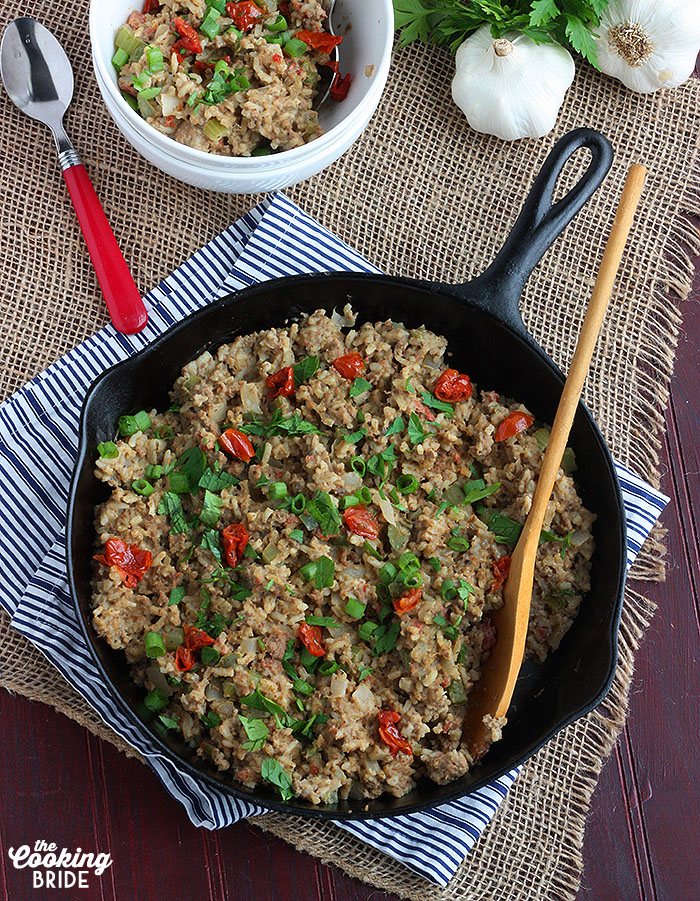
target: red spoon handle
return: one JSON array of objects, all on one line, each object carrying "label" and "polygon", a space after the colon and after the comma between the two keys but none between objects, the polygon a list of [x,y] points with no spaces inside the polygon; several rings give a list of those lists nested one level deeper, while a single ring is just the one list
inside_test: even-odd
[{"label": "red spoon handle", "polygon": [[118,331],[127,334],[133,334],[141,331],[147,323],[147,311],[122,254],[85,168],[81,163],[64,170],[63,175],[71,197],[113,324]]}]

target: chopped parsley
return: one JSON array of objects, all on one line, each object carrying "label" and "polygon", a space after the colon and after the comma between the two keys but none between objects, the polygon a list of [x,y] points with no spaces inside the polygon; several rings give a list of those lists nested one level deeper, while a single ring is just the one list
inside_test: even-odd
[{"label": "chopped parsley", "polygon": [[225,488],[231,487],[239,483],[238,479],[226,472],[222,470],[218,473],[207,467],[204,471],[198,482],[198,487],[208,490],[214,493],[218,493]]},{"label": "chopped parsley", "polygon": [[256,689],[255,691],[240,700],[241,705],[253,709],[265,711],[273,715],[279,728],[285,728],[288,723],[288,716],[282,707]]},{"label": "chopped parsley", "polygon": [[259,718],[246,717],[239,713],[238,715],[249,740],[240,745],[244,750],[253,751],[257,751],[261,749],[269,735],[269,729],[265,722]]},{"label": "chopped parsley", "polygon": [[219,532],[215,530],[207,530],[202,534],[201,546],[209,550],[212,555],[220,565],[222,562],[222,553]]},{"label": "chopped parsley", "polygon": [[172,492],[165,492],[157,509],[158,514],[167,515],[170,519],[171,530],[173,534],[181,534],[189,532],[190,527],[185,518],[181,501],[178,495]]},{"label": "chopped parsley", "polygon": [[305,515],[309,517],[317,524],[321,531],[321,533],[327,537],[331,537],[340,533],[341,519],[338,509],[328,493],[318,490],[315,497],[308,501],[306,508]]},{"label": "chopped parsley", "polygon": [[454,409],[452,404],[438,399],[432,393],[425,391],[420,392],[423,403],[428,407],[444,413],[447,418],[452,418],[454,415]]},{"label": "chopped parsley", "polygon": [[417,413],[411,413],[409,418],[408,429],[408,437],[411,444],[415,445],[421,443],[428,435]]},{"label": "chopped parsley", "polygon": [[207,526],[213,527],[217,524],[223,504],[223,499],[209,490],[205,490],[205,494],[202,509],[199,515],[200,522]]},{"label": "chopped parsley", "polygon": [[326,556],[322,556],[301,567],[300,571],[303,577],[308,581],[314,581],[315,588],[319,589],[332,586],[335,579],[335,566],[333,560]]},{"label": "chopped parsley", "polygon": [[304,539],[304,532],[300,529],[295,529],[291,531],[289,536],[291,539],[301,543]]},{"label": "chopped parsley", "polygon": [[359,429],[349,434],[344,435],[344,439],[346,443],[351,444],[355,444],[364,438],[367,434],[367,430],[364,426]]},{"label": "chopped parsley", "polygon": [[319,367],[321,359],[317,356],[311,356],[303,359],[293,366],[294,382],[296,387],[301,384],[315,374]]},{"label": "chopped parsley", "polygon": [[390,436],[388,435],[400,434],[405,428],[405,421],[402,416],[397,416],[392,422],[386,430],[384,435]]},{"label": "chopped parsley", "polygon": [[245,434],[266,437],[277,435],[297,436],[307,434],[319,434],[323,431],[312,423],[304,420],[298,412],[287,418],[277,409],[267,423],[262,417],[254,417],[238,426],[239,431]]},{"label": "chopped parsley", "polygon": [[289,801],[294,795],[292,788],[292,780],[277,760],[273,758],[266,758],[262,761],[261,774],[263,779],[277,787],[283,801]]},{"label": "chopped parsley", "polygon": [[182,586],[177,586],[172,589],[169,597],[168,606],[177,605],[181,602],[185,595],[185,588]]},{"label": "chopped parsley", "polygon": [[321,626],[329,628],[337,628],[340,624],[332,617],[321,616],[307,615],[305,620],[307,624]]},{"label": "chopped parsley", "polygon": [[362,377],[358,377],[353,382],[349,391],[349,395],[351,398],[355,398],[367,392],[372,390],[372,384]]}]

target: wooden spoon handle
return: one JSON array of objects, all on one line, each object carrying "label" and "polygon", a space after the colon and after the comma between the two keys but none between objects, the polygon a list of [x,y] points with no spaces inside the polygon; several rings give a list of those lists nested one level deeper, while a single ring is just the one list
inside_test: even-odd
[{"label": "wooden spoon handle", "polygon": [[538,539],[577,409],[583,387],[612,292],[624,249],[643,188],[647,172],[646,167],[632,163],[628,173],[618,209],[611,230],[566,381],[557,410],[525,529]]}]

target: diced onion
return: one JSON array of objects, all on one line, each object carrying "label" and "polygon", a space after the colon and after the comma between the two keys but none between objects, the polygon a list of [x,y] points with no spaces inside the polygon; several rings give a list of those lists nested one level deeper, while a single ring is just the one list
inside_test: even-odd
[{"label": "diced onion", "polygon": [[174,114],[180,108],[181,100],[176,95],[170,94],[161,94],[160,99],[163,116],[167,117]]},{"label": "diced onion", "polygon": [[394,512],[394,509],[390,501],[386,496],[382,498],[377,489],[371,489],[371,494],[373,502],[378,505],[387,523],[396,526],[397,524]]},{"label": "diced onion", "polygon": [[173,688],[168,682],[165,676],[157,665],[155,664],[149,666],[146,672],[148,678],[156,690],[159,690],[169,697],[173,694]]},{"label": "diced onion", "polygon": [[363,482],[361,476],[353,471],[344,474],[342,478],[343,487],[348,491],[352,492],[361,487]]},{"label": "diced onion", "polygon": [[352,698],[363,712],[369,712],[374,705],[374,695],[371,689],[365,681],[361,682],[353,693]]},{"label": "diced onion", "polygon": [[347,692],[348,680],[346,675],[342,670],[338,670],[331,676],[330,695],[333,698],[342,697]]},{"label": "diced onion", "polygon": [[261,413],[260,400],[261,395],[258,387],[254,383],[244,382],[240,389],[241,401],[243,412],[250,412]]},{"label": "diced onion", "polygon": [[256,650],[257,644],[256,639],[253,637],[241,639],[240,647],[244,654],[254,654]]}]

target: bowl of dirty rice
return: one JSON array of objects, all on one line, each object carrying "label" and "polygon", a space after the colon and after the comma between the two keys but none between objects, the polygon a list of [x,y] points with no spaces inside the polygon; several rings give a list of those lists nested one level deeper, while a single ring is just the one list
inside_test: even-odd
[{"label": "bowl of dirty rice", "polygon": [[137,8],[127,0],[92,0],[90,11],[90,30],[95,73],[105,104],[123,136],[153,165],[191,185],[224,192],[251,193],[283,188],[316,174],[341,156],[357,139],[375,111],[387,79],[392,46],[393,14],[391,0],[338,0],[329,24],[326,0],[215,0],[148,0]]}]

